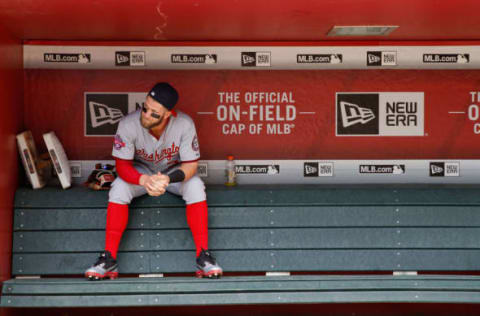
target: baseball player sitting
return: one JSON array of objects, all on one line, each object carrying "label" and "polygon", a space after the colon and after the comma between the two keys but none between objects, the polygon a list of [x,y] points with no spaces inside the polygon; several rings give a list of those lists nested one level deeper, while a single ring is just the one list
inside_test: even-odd
[{"label": "baseball player sitting", "polygon": [[117,252],[122,235],[127,225],[129,206],[132,199],[147,193],[152,196],[160,196],[167,191],[182,196],[186,203],[186,217],[193,236],[197,254],[196,264],[198,277],[220,277],[223,273],[222,269],[208,250],[208,215],[204,182],[196,175],[200,152],[194,123],[188,115],[173,109],[178,100],[178,93],[169,83],[158,83],[150,90],[142,109],[128,115],[120,121],[114,141],[112,154],[115,158],[118,177],[113,183],[109,195],[107,214],[105,249],[93,266],[86,270],[85,275],[89,280],[97,280],[107,278],[114,279],[118,277]]}]

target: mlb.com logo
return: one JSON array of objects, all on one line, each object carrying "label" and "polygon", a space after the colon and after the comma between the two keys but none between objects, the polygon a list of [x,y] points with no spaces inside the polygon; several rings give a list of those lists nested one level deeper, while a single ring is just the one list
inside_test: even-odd
[{"label": "mlb.com logo", "polygon": [[297,54],[297,63],[302,64],[302,63],[309,64],[339,64],[343,62],[343,55],[341,54]]},{"label": "mlb.com logo", "polygon": [[55,62],[64,63],[73,63],[86,64],[91,63],[91,54],[89,53],[45,53],[44,56],[44,62],[48,63],[52,62],[57,63]]},{"label": "mlb.com logo", "polygon": [[171,57],[171,63],[190,64],[216,64],[218,59],[217,54],[172,54]]},{"label": "mlb.com logo", "polygon": [[336,136],[424,136],[424,92],[381,92],[379,93],[336,93]]},{"label": "mlb.com logo", "polygon": [[458,54],[423,54],[423,62],[426,63],[447,63],[468,64],[470,61],[470,54],[466,53],[460,53]]},{"label": "mlb.com logo", "polygon": [[241,66],[244,67],[270,67],[271,65],[271,52],[242,52],[241,55]]},{"label": "mlb.com logo", "polygon": [[238,174],[259,174],[276,175],[280,173],[280,165],[270,164],[272,165],[236,165],[235,168],[235,173]]},{"label": "mlb.com logo", "polygon": [[373,165],[359,165],[359,173],[362,174],[386,174],[401,175],[405,174],[406,170],[406,166],[404,164],[386,165],[375,165],[371,164]]}]

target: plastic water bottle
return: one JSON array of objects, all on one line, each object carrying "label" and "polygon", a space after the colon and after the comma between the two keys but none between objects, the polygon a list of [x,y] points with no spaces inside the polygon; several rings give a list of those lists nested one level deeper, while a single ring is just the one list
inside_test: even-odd
[{"label": "plastic water bottle", "polygon": [[226,174],[227,182],[224,184],[228,186],[232,186],[236,185],[236,179],[235,169],[234,156],[230,155],[227,157],[226,166]]}]

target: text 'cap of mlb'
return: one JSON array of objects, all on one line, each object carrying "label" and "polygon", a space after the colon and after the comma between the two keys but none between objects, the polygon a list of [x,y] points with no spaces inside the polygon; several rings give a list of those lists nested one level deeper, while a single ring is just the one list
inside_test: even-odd
[{"label": "text 'cap of mlb'", "polygon": [[165,82],[161,82],[156,84],[150,91],[148,95],[161,104],[169,110],[173,109],[177,102],[179,97],[178,93],[174,87],[169,84]]}]

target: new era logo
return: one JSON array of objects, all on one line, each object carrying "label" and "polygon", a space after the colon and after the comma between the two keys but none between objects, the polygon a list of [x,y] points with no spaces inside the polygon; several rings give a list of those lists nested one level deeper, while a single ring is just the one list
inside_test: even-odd
[{"label": "new era logo", "polygon": [[393,66],[397,65],[397,53],[394,51],[370,51],[372,52],[367,52],[367,66]]},{"label": "new era logo", "polygon": [[84,107],[85,111],[85,136],[106,136],[115,135],[118,126],[118,122],[126,115],[129,113],[129,93],[85,93],[85,103]]},{"label": "new era logo", "polygon": [[270,67],[271,65],[271,53],[269,52],[242,52],[241,55],[241,66],[246,67]]},{"label": "new era logo", "polygon": [[372,93],[337,93],[337,121],[337,135],[379,135],[379,98],[378,94]]},{"label": "new era logo", "polygon": [[357,124],[363,124],[367,123],[372,120],[375,119],[375,115],[371,109],[367,108],[363,108],[355,104],[346,102],[340,102],[340,106],[342,118],[342,124],[344,128]]},{"label": "new era logo", "polygon": [[128,52],[116,52],[116,60],[115,62],[117,66],[129,66],[130,58],[129,59],[130,53]]},{"label": "new era logo", "polygon": [[254,67],[256,64],[256,53],[254,52],[245,52],[241,54],[241,62],[242,66],[250,66]]},{"label": "new era logo", "polygon": [[82,176],[81,167],[81,162],[79,162],[69,161],[71,173],[71,176],[75,178],[79,178]]},{"label": "new era logo", "polygon": [[439,165],[432,163],[430,166],[430,175],[433,176],[444,176],[444,168],[443,163]]},{"label": "new era logo", "polygon": [[430,176],[433,177],[456,177],[460,176],[460,163],[456,162],[431,162],[430,165]]},{"label": "new era logo", "polygon": [[333,177],[333,172],[334,166],[332,162],[304,162],[304,177]]},{"label": "new era logo", "polygon": [[115,65],[118,66],[145,66],[145,52],[136,51],[136,52],[125,51],[115,52]]},{"label": "new era logo", "polygon": [[305,162],[304,165],[304,177],[318,177],[319,173],[318,162]]},{"label": "new era logo", "polygon": [[242,61],[244,65],[248,64],[253,63],[255,62],[255,58],[248,55],[243,55],[242,57]]},{"label": "new era logo", "polygon": [[208,164],[206,163],[198,163],[197,174],[200,177],[208,177]]},{"label": "new era logo", "polygon": [[97,127],[107,124],[115,124],[123,118],[123,113],[119,109],[111,108],[104,104],[98,103],[91,101],[89,104],[90,114],[92,127],[96,128]]},{"label": "new era logo", "polygon": [[318,172],[318,168],[307,165],[305,167],[305,171],[307,175],[312,174],[317,174]]},{"label": "new era logo", "polygon": [[375,64],[380,64],[381,60],[381,56],[378,56],[372,53],[368,53],[367,56],[367,60],[368,64],[372,65]]},{"label": "new era logo", "polygon": [[364,93],[358,92],[356,93],[337,93],[336,98],[336,118],[337,135],[367,135],[390,136],[424,136],[424,114],[424,94],[421,92],[394,92]]}]

